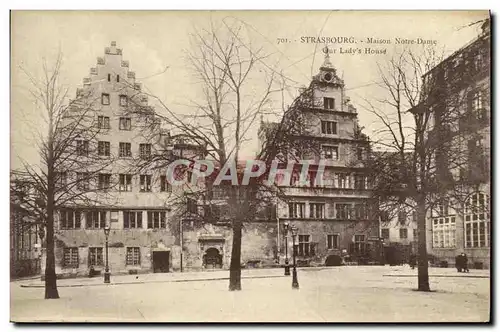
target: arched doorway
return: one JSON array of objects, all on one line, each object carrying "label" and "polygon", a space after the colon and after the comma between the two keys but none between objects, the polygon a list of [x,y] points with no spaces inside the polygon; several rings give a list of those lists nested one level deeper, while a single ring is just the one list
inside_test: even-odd
[{"label": "arched doorway", "polygon": [[222,268],[222,256],[219,251],[218,249],[211,247],[206,250],[204,255],[203,256],[203,264],[205,268],[211,269]]}]

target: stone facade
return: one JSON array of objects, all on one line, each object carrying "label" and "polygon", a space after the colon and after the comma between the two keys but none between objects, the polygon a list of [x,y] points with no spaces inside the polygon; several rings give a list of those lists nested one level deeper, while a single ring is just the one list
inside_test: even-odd
[{"label": "stone facade", "polygon": [[442,100],[457,100],[461,102],[456,109],[458,122],[447,128],[437,128],[441,131],[448,130],[454,135],[453,146],[464,154],[464,163],[456,167],[445,160],[437,160],[446,181],[446,175],[464,184],[467,196],[457,201],[443,202],[444,207],[432,210],[427,221],[427,244],[428,252],[439,260],[448,262],[449,265],[454,265],[456,256],[462,253],[468,254],[470,266],[487,268],[491,265],[490,258],[491,243],[490,238],[491,231],[490,208],[491,174],[490,168],[491,160],[490,146],[491,134],[491,106],[490,57],[491,47],[490,24],[489,20],[482,25],[482,33],[475,39],[440,63],[426,74],[423,79],[441,80],[442,89],[439,96],[429,96],[427,102],[436,110],[434,119],[437,124],[442,105]]},{"label": "stone facade", "polygon": [[[324,265],[328,256],[362,256],[368,260],[377,261],[380,255],[380,248],[378,220],[370,213],[370,187],[364,162],[369,154],[369,142],[359,129],[356,110],[345,93],[344,81],[337,76],[336,70],[331,63],[327,54],[318,74],[312,78],[307,97],[302,94],[300,98],[309,98],[309,105],[300,109],[304,129],[298,140],[307,141],[310,148],[300,151],[292,151],[289,161],[299,159],[309,164],[309,172],[306,183],[300,183],[298,174],[292,175],[291,183],[282,187],[284,196],[280,198],[277,209],[280,227],[278,237],[279,245],[279,260],[283,264],[286,254],[290,259],[292,246],[291,234],[284,232],[284,223],[298,227],[297,246],[299,264],[310,265]],[[315,185],[314,181],[321,159],[325,166],[322,184]],[[262,123],[259,135],[262,143],[266,138],[266,131],[277,126],[270,123]]]},{"label": "stone facade", "polygon": [[[71,207],[56,216],[56,274],[61,275],[86,275],[93,271],[103,273],[106,259],[104,225],[110,225],[108,256],[111,274],[158,272],[229,268],[232,240],[232,232],[229,220],[209,221],[205,218],[191,218],[186,214],[185,187],[170,187],[162,183],[166,171],[147,168],[138,172],[130,172],[130,167],[143,152],[140,144],[151,144],[151,154],[161,154],[168,150],[179,157],[196,156],[196,147],[170,136],[157,122],[155,126],[147,127],[148,120],[131,112],[130,108],[138,105],[148,111],[154,121],[154,110],[148,106],[147,96],[143,95],[128,62],[122,59],[122,51],[113,43],[90,71],[90,76],[84,79],[84,87],[77,90],[77,96],[87,96],[98,104],[100,116],[108,117],[109,127],[98,140],[109,142],[112,153],[121,154],[122,143],[129,143],[130,155],[120,156],[106,170],[117,187],[109,190],[99,204],[91,209],[77,210]],[[279,218],[272,217],[245,224],[243,230],[241,259],[243,267],[283,264],[286,250],[290,258],[292,237],[288,233],[286,245],[283,229],[285,221],[299,228],[297,240],[300,264],[323,265],[328,256],[366,255],[375,260],[378,241],[378,221],[370,219],[366,211],[370,192],[363,161],[368,154],[368,141],[359,131],[356,111],[345,95],[344,84],[327,58],[318,75],[314,76],[311,86],[314,93],[312,106],[302,110],[307,130],[301,139],[316,141],[321,153],[304,152],[304,158],[317,167],[320,159],[327,159],[323,186],[313,188],[295,183],[285,189],[287,198],[279,202],[275,208]],[[132,176],[124,185],[121,174],[127,172]],[[296,203],[302,204],[299,211],[291,207]],[[129,118],[130,124],[121,121],[124,117]],[[143,175],[151,176],[150,180],[144,180]]]}]

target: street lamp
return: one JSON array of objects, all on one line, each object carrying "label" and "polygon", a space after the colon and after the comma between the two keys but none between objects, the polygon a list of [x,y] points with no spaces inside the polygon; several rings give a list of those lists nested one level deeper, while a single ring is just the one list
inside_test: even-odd
[{"label": "street lamp", "polygon": [[290,270],[287,250],[288,248],[288,239],[287,241],[289,227],[289,223],[285,221],[283,226],[284,230],[285,244],[285,271],[284,275],[289,276],[290,274]]},{"label": "street lamp", "polygon": [[292,284],[292,288],[294,289],[298,289],[299,287],[298,281],[297,279],[296,262],[297,248],[296,243],[296,239],[298,230],[296,226],[294,224],[291,228],[293,243],[293,269]]},{"label": "street lamp", "polygon": [[108,225],[107,224],[104,228],[105,239],[106,239],[105,245],[106,257],[106,261],[104,277],[104,283],[110,283],[109,261],[108,258],[109,257],[108,252],[108,240],[110,232],[110,226]]}]

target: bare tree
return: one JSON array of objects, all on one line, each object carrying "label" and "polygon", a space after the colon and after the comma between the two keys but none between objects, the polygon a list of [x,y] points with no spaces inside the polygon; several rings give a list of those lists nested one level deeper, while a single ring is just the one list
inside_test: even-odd
[{"label": "bare tree", "polygon": [[[281,192],[275,184],[270,184],[265,181],[268,171],[258,177],[250,178],[247,186],[236,186],[225,180],[218,186],[225,204],[226,223],[220,221],[223,216],[219,213],[215,219],[212,214],[213,184],[214,178],[222,171],[224,165],[234,164],[237,169],[238,182],[241,183],[244,166],[241,159],[241,150],[245,143],[255,138],[250,137],[252,129],[262,124],[261,131],[262,145],[255,158],[268,166],[276,159],[283,161],[288,160],[292,146],[291,136],[301,133],[300,106],[309,101],[306,91],[286,110],[270,111],[272,95],[285,90],[284,77],[265,63],[267,56],[262,49],[254,50],[250,42],[246,41],[241,25],[231,26],[224,23],[218,27],[212,25],[210,29],[198,31],[193,35],[192,42],[193,47],[187,54],[187,58],[201,91],[200,97],[192,101],[190,110],[186,115],[173,110],[160,100],[154,96],[163,112],[156,113],[163,123],[171,128],[176,134],[171,136],[172,141],[182,141],[199,148],[199,155],[214,162],[215,170],[212,177],[207,178],[203,185],[189,186],[184,194],[176,197],[176,202],[186,205],[186,200],[199,202],[203,209],[193,210],[190,202],[184,212],[192,216],[210,222],[219,218],[219,225],[227,225],[232,229],[233,239],[230,266],[229,290],[241,290],[241,248],[242,230],[245,223],[253,221],[263,215],[263,211],[270,211],[270,206],[276,203],[276,198]],[[162,167],[176,159],[181,158],[178,154],[163,151],[142,167]],[[273,112],[280,121],[273,123],[259,123],[261,116]],[[137,104],[133,111],[148,116],[142,107]],[[181,157],[189,160],[189,155]]]},{"label": "bare tree", "polygon": [[16,173],[19,181],[30,184],[27,191],[21,188],[11,181],[11,200],[17,209],[22,209],[29,217],[29,222],[38,224],[46,231],[39,234],[45,236],[46,259],[45,276],[45,299],[59,298],[56,281],[54,244],[55,234],[55,215],[67,208],[75,209],[78,214],[68,218],[61,218],[61,228],[68,227],[70,222],[75,224],[80,222],[79,214],[82,209],[95,206],[107,198],[107,191],[111,185],[109,173],[107,169],[114,159],[108,147],[98,144],[98,135],[110,126],[103,117],[98,117],[96,105],[101,103],[94,100],[90,90],[78,89],[76,99],[68,99],[68,90],[59,83],[63,55],[59,53],[51,69],[44,60],[41,77],[36,77],[23,68],[19,68],[27,77],[31,84],[30,92],[31,98],[40,115],[39,120],[44,120],[38,126],[41,130],[34,139],[39,155],[40,163],[23,162],[23,168]]},{"label": "bare tree", "polygon": [[409,208],[416,212],[418,228],[418,291],[430,291],[429,285],[426,228],[426,218],[444,202],[451,202],[458,205],[462,204],[467,193],[467,188],[461,175],[468,161],[463,143],[465,132],[461,125],[469,91],[473,81],[473,74],[459,68],[449,74],[459,76],[463,84],[459,93],[451,91],[453,82],[450,77],[445,78],[443,73],[431,75],[427,74],[443,60],[432,48],[425,48],[418,52],[406,49],[394,56],[384,65],[379,65],[380,86],[388,97],[374,101],[366,101],[368,109],[378,120],[382,127],[375,134],[379,137],[372,143],[380,150],[373,154],[370,166],[374,184],[374,198],[383,209],[395,211],[402,208]]}]

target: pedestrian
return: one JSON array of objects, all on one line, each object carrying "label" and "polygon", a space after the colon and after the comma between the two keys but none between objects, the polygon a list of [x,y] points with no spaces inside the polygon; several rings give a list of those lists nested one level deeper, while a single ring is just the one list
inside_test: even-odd
[{"label": "pedestrian", "polygon": [[468,258],[466,254],[464,253],[462,253],[462,260],[463,268],[464,272],[469,272],[468,263]]},{"label": "pedestrian", "polygon": [[457,269],[457,272],[462,272],[463,266],[463,256],[461,255],[457,255],[455,259],[455,265]]},{"label": "pedestrian", "polygon": [[413,253],[410,257],[409,264],[412,270],[413,269],[414,269],[416,265],[416,255],[414,254]]}]

